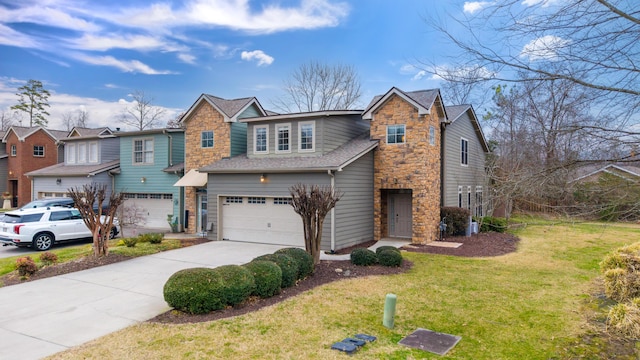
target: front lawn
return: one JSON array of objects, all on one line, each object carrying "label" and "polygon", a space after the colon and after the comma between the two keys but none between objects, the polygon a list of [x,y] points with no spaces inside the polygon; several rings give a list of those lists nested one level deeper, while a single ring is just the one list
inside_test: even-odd
[{"label": "front lawn", "polygon": [[[591,330],[585,312],[599,277],[598,263],[610,250],[640,240],[640,225],[543,223],[522,228],[516,233],[522,240],[517,252],[494,258],[464,258],[430,254],[404,253],[405,258],[413,262],[413,268],[405,274],[352,279],[331,283],[262,310],[233,318],[198,324],[173,325],[145,323],[131,327],[51,357],[55,359],[121,359],[125,358],[156,359],[264,359],[346,359],[346,355],[330,350],[331,344],[356,333],[376,335],[378,340],[362,348],[352,357],[362,359],[440,359],[440,356],[398,345],[399,340],[420,327],[461,336],[462,340],[443,358],[452,359],[553,359],[575,358],[577,348],[588,358],[606,358],[615,354],[595,355],[600,350],[584,347],[580,340]],[[383,305],[386,293],[397,294],[396,326],[391,330],[382,326]]]}]

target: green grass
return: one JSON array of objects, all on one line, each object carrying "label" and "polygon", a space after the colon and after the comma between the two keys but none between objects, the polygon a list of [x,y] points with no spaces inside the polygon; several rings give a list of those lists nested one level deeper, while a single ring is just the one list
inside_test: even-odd
[{"label": "green grass", "polygon": [[[110,253],[126,255],[126,256],[135,257],[149,255],[168,250],[175,249],[180,247],[180,241],[176,239],[165,239],[159,244],[153,244],[146,242],[138,242],[135,247],[130,248],[123,245],[117,246],[118,242],[122,239],[109,240],[109,249]],[[70,261],[93,254],[92,245],[87,243],[83,243],[76,245],[57,249],[54,247],[50,252],[55,253],[58,257],[58,263],[62,263]],[[0,259],[0,276],[10,273],[16,270],[16,261],[19,257],[30,256],[40,268],[43,264],[39,259],[40,253],[33,253],[22,256],[17,256]]]},{"label": "green grass", "polygon": [[[607,358],[610,354],[602,355],[602,339],[591,336],[584,310],[595,281],[599,275],[597,263],[611,250],[638,240],[639,225],[565,223],[542,221],[522,228],[517,232],[522,240],[516,253],[494,258],[464,258],[426,254],[404,253],[405,258],[415,263],[411,271],[398,275],[351,279],[328,284],[254,313],[212,322],[180,325],[142,324],[128,328],[51,357],[62,359],[119,359],[123,358],[194,359],[240,358],[245,359],[344,359],[345,355],[329,349],[332,343],[361,332],[377,336],[378,340],[362,348],[352,357],[359,359],[440,359],[440,356],[398,345],[399,340],[419,327],[461,336],[463,340],[443,358],[450,359],[530,359]],[[389,330],[382,326],[384,298],[389,292],[397,295],[395,327]]]}]

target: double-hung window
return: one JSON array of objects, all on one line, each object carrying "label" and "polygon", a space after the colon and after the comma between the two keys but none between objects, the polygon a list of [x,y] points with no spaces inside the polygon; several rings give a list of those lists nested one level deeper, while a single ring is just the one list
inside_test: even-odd
[{"label": "double-hung window", "polygon": [[90,142],[89,145],[89,162],[92,163],[97,163],[98,161],[98,143],[96,142]]},{"label": "double-hung window", "polygon": [[152,139],[135,139],[134,142],[133,163],[138,165],[145,164],[153,164],[154,153],[153,148],[154,144]]},{"label": "double-hung window", "polygon": [[313,152],[315,148],[315,122],[300,122],[299,125],[299,129],[298,133],[299,141],[298,151],[303,152]]},{"label": "double-hung window", "polygon": [[14,157],[17,155],[17,146],[14,144],[12,144],[11,147],[11,156]]},{"label": "double-hung window", "polygon": [[390,144],[400,144],[405,142],[405,126],[404,124],[402,125],[388,125],[387,128],[387,143]]},{"label": "double-hung window", "polygon": [[277,142],[276,153],[291,153],[290,144],[290,132],[291,124],[278,124],[276,126]]},{"label": "double-hung window", "polygon": [[75,164],[76,162],[76,144],[67,144],[66,147],[66,156],[67,154],[66,162],[69,164]]},{"label": "double-hung window", "polygon": [[434,126],[430,126],[429,129],[429,144],[431,145],[435,145],[436,139],[435,128]]},{"label": "double-hung window", "polygon": [[468,165],[468,140],[463,138],[461,138],[461,165]]},{"label": "double-hung window", "polygon": [[78,157],[77,159],[78,163],[86,163],[87,159],[87,156],[86,143],[79,143],[78,146]]},{"label": "double-hung window", "polygon": [[484,216],[483,207],[483,190],[482,186],[476,186],[475,193],[476,208],[475,215],[479,217],[480,217]]},{"label": "double-hung window", "polygon": [[463,207],[463,201],[462,186],[458,186],[458,207],[461,208]]},{"label": "double-hung window", "polygon": [[254,153],[259,154],[268,154],[268,125],[258,125],[254,127]]},{"label": "double-hung window", "polygon": [[214,135],[213,131],[205,131],[201,132],[201,147],[204,148],[213,148],[214,146]]}]

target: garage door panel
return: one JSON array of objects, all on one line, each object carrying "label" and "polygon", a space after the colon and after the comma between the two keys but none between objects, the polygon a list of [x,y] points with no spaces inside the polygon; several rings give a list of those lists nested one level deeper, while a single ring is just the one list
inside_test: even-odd
[{"label": "garage door panel", "polygon": [[304,246],[304,240],[302,222],[298,214],[296,214],[291,205],[274,203],[274,198],[266,198],[265,203],[248,203],[246,196],[241,203],[226,203],[223,198],[222,215],[222,235],[223,239],[231,240],[284,245],[291,246]]},{"label": "garage door panel", "polygon": [[171,199],[129,199],[125,201],[125,206],[133,206],[133,204],[142,210],[142,216],[145,221],[139,225],[149,228],[168,229],[171,229],[167,222],[167,214],[173,214],[173,203]]}]

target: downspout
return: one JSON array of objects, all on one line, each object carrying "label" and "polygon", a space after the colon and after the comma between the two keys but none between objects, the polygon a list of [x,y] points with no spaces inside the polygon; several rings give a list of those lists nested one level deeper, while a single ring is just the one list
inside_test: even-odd
[{"label": "downspout", "polygon": [[167,135],[169,142],[168,151],[169,149],[168,160],[169,160],[168,163],[169,167],[172,166],[173,166],[173,161],[172,154],[173,156],[172,149],[172,144],[173,142],[172,135],[169,134],[166,129],[162,132],[166,135]]},{"label": "downspout", "polygon": [[[332,254],[335,253],[335,207],[331,209],[330,219],[331,217],[331,240],[330,251]],[[328,175],[331,177],[331,187],[333,193],[335,190],[335,177],[332,171],[331,170],[327,170]]]}]

